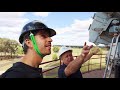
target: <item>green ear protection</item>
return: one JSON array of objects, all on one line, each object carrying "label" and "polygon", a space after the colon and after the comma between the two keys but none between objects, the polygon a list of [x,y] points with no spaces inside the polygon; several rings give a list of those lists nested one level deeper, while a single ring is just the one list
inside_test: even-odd
[{"label": "green ear protection", "polygon": [[34,49],[38,55],[42,58],[46,55],[44,55],[42,54],[39,49],[34,36],[33,33],[30,33],[30,38],[33,44],[34,48]]}]

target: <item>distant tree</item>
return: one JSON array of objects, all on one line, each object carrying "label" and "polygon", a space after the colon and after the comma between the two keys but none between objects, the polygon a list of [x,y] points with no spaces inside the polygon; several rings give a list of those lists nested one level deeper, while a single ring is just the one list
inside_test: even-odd
[{"label": "distant tree", "polygon": [[23,48],[19,45],[18,47],[17,54],[23,54],[24,52],[23,53]]},{"label": "distant tree", "polygon": [[0,38],[0,51],[1,55],[0,53],[1,57],[2,55],[3,50],[4,52],[3,47],[4,47],[3,40],[4,39]]},{"label": "distant tree", "polygon": [[6,53],[10,54],[11,57],[14,55],[12,54],[17,55],[18,55],[18,50],[21,50],[22,53],[22,49],[19,48],[21,47],[20,44],[15,40],[11,40],[7,38],[0,38],[0,49],[1,55],[3,51],[4,52],[4,56],[6,56]]},{"label": "distant tree", "polygon": [[13,40],[10,41],[9,50],[10,54],[11,52],[11,58],[13,53],[15,55],[18,49],[18,45],[19,45],[17,41]]},{"label": "distant tree", "polygon": [[54,60],[58,59],[57,54],[56,53],[52,55],[52,60]]},{"label": "distant tree", "polygon": [[4,51],[5,57],[7,52],[8,54],[9,52],[10,40],[6,38],[3,38],[3,43],[2,41],[3,46],[2,49]]},{"label": "distant tree", "polygon": [[59,47],[57,46],[53,46],[53,51],[54,53],[58,53],[59,49]]}]

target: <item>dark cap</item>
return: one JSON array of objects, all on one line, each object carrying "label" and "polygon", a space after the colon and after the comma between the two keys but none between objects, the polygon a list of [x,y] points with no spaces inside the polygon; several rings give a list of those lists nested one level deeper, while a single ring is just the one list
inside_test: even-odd
[{"label": "dark cap", "polygon": [[50,37],[54,36],[55,34],[56,36],[56,31],[52,29],[47,27],[46,25],[41,22],[37,20],[33,20],[35,21],[30,22],[24,26],[21,33],[19,39],[19,41],[22,45],[23,41],[23,38],[26,33],[31,31],[38,30],[49,30],[50,32]]}]

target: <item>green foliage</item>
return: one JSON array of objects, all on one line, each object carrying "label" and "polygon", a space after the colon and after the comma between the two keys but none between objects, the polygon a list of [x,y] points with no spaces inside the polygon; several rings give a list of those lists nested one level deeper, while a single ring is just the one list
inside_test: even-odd
[{"label": "green foliage", "polygon": [[23,54],[24,52],[23,53],[23,48],[20,46],[18,46],[17,54]]},{"label": "green foliage", "polygon": [[58,53],[59,49],[59,47],[58,46],[54,46],[53,49],[53,50],[54,53]]},{"label": "green foliage", "polygon": [[103,54],[103,50],[105,49],[99,48],[99,50],[98,54]]},{"label": "green foliage", "polygon": [[0,52],[2,53],[3,52],[6,57],[6,53],[8,53],[12,56],[11,57],[14,55],[21,54],[22,53],[22,49],[20,48],[22,48],[19,43],[15,40],[11,40],[7,38],[0,38]]},{"label": "green foliage", "polygon": [[52,60],[54,60],[58,59],[58,57],[56,53],[52,55]]}]

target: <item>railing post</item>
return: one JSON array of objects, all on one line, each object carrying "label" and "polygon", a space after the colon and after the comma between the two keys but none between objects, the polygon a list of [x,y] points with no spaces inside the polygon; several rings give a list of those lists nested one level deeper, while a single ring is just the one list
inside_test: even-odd
[{"label": "railing post", "polygon": [[101,71],[101,67],[102,59],[102,55],[101,53],[100,60],[100,69]]},{"label": "railing post", "polygon": [[88,73],[89,71],[89,67],[90,59],[88,62]]}]

